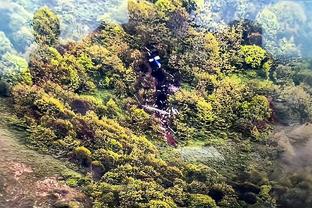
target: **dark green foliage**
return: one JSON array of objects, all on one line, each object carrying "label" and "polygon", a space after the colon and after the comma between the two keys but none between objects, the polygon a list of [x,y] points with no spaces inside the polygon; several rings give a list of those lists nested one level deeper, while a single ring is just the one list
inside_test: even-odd
[{"label": "dark green foliage", "polygon": [[311,177],[308,172],[304,171],[300,171],[297,173],[289,174],[289,175],[282,178],[281,179],[281,185],[276,185],[276,186],[272,188],[273,194],[277,199],[277,203],[282,205],[281,206],[293,208],[303,206],[311,206],[311,187],[312,182]]},{"label": "dark green foliage", "polygon": [[177,69],[181,72],[183,80],[191,82],[194,80],[195,72],[207,72],[213,74],[220,72],[220,63],[219,44],[217,40],[212,33],[204,33],[195,31],[192,27],[187,32],[182,42],[176,46],[171,55],[169,61],[170,67]]}]

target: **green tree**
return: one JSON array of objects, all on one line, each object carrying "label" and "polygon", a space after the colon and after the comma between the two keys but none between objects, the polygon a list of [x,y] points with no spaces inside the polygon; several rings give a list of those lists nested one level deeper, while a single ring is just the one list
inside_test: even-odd
[{"label": "green tree", "polygon": [[21,83],[28,84],[32,84],[32,78],[29,70],[27,61],[23,58],[17,55],[8,52],[8,53],[4,54],[4,55],[0,61],[0,69],[1,67],[0,75],[0,79],[6,82],[12,86]]},{"label": "green tree", "polygon": [[47,7],[43,7],[38,10],[35,13],[33,18],[32,25],[36,42],[40,44],[46,44],[50,46],[51,46],[57,43],[60,33],[60,21],[56,14],[51,10]]}]

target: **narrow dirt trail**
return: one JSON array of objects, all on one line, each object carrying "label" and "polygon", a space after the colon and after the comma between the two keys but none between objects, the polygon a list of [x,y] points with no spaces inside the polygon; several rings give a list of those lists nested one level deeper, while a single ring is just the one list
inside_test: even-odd
[{"label": "narrow dirt trail", "polygon": [[7,128],[3,119],[9,114],[2,98],[0,98],[0,208],[30,208],[34,207],[39,208],[46,208],[51,207],[56,202],[60,203],[74,201],[77,207],[87,207],[86,198],[78,189],[71,188],[60,181],[60,173],[67,171],[68,172],[72,171],[65,166],[62,162],[50,156],[40,154],[37,152],[26,147],[22,142],[25,135],[23,132],[14,131]]}]

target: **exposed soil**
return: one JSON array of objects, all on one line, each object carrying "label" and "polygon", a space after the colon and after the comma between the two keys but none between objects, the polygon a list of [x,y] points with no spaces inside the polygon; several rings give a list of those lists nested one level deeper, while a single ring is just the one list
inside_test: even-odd
[{"label": "exposed soil", "polygon": [[23,144],[23,139],[26,135],[22,132],[11,130],[5,125],[4,119],[8,114],[7,108],[4,104],[4,100],[0,97],[0,171],[0,208],[30,208],[34,207],[39,208],[44,208],[53,207],[55,203],[59,204],[63,203],[64,204],[71,202],[76,207],[89,207],[87,198],[80,190],[67,186],[60,176],[63,171],[71,171],[60,161],[50,156],[40,154],[35,151],[30,149]]}]

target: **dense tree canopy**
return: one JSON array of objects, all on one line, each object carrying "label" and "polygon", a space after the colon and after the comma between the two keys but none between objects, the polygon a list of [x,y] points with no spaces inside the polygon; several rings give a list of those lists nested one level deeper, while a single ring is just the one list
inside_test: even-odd
[{"label": "dense tree canopy", "polygon": [[[260,44],[251,44],[250,37],[249,29],[256,26],[243,21],[224,23],[222,30],[208,30],[191,21],[200,16],[205,5],[203,1],[159,0],[155,1],[129,0],[129,22],[119,25],[111,21],[103,21],[96,30],[80,41],[67,43],[60,41],[60,19],[50,8],[44,7],[35,12],[32,25],[37,46],[30,54],[28,63],[14,52],[0,52],[3,57],[0,64],[5,66],[6,71],[0,78],[10,84],[15,112],[31,133],[27,142],[40,149],[65,158],[78,165],[86,174],[74,182],[92,198],[94,207],[210,207],[245,207],[251,204],[256,207],[274,207],[275,203],[270,192],[272,184],[265,176],[257,181],[249,179],[233,182],[236,178],[231,175],[258,169],[271,154],[258,154],[256,147],[262,144],[266,145],[274,121],[284,117],[296,116],[300,121],[310,121],[312,115],[311,100],[311,78],[304,75],[312,66],[300,64],[296,67],[280,63]],[[191,163],[173,155],[173,147],[167,145],[164,139],[162,117],[143,107],[147,105],[154,106],[158,100],[160,80],[155,76],[148,62],[147,47],[154,48],[160,54],[164,84],[176,89],[166,93],[166,111],[173,109],[178,112],[166,120],[180,147],[198,145],[202,148],[213,145],[223,151],[226,159],[215,166],[211,163]],[[275,14],[279,9],[265,10],[258,17],[258,21],[262,22],[268,35],[275,37],[282,26]],[[235,16],[244,16],[246,1],[241,1],[245,4],[232,4],[240,10]],[[7,49],[12,47],[8,39],[0,32],[0,41]],[[294,15],[290,18],[303,22],[305,18]],[[285,111],[293,113],[285,116]]]}]

